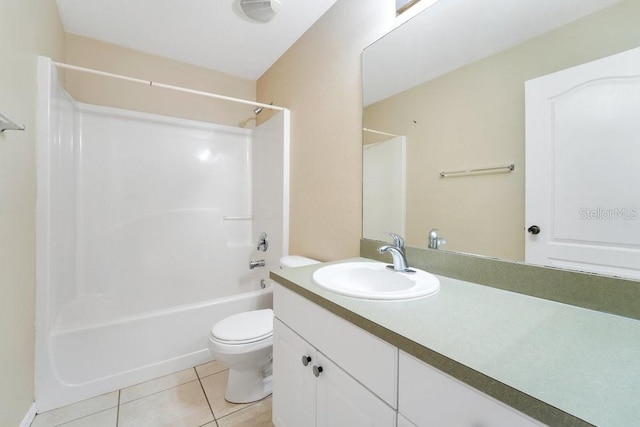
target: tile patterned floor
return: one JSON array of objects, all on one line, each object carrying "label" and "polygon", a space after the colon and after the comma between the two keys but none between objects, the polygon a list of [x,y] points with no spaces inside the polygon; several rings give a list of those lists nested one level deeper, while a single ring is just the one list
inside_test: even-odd
[{"label": "tile patterned floor", "polygon": [[233,404],[224,400],[224,392],[227,380],[228,370],[222,363],[215,361],[163,377],[37,415],[30,427],[32,427],[173,427],[271,427],[271,396],[253,404]]}]

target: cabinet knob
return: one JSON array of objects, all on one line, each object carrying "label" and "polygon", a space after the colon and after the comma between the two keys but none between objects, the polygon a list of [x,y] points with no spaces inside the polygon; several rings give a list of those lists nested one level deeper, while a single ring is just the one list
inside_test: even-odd
[{"label": "cabinet knob", "polygon": [[304,366],[308,366],[309,362],[311,362],[312,358],[310,356],[304,355],[302,357],[302,363]]},{"label": "cabinet knob", "polygon": [[319,377],[321,372],[323,372],[323,368],[320,366],[315,366],[314,364],[313,369],[313,375],[314,373],[315,377]]}]

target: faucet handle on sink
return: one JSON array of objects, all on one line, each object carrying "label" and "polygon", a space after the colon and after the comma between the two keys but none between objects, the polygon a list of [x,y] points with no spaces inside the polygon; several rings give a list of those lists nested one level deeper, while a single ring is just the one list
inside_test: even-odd
[{"label": "faucet handle on sink", "polygon": [[439,230],[436,228],[430,230],[428,237],[427,247],[431,249],[436,249],[436,250],[440,249],[443,245],[447,243],[446,239],[439,236]]},{"label": "faucet handle on sink", "polygon": [[395,233],[391,232],[385,232],[382,234],[390,236],[393,240],[395,246],[399,249],[404,250],[405,241],[404,240],[401,236]]}]

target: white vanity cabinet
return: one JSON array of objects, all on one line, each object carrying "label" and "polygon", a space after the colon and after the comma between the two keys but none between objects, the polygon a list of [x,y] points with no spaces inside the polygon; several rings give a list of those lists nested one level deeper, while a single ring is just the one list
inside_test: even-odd
[{"label": "white vanity cabinet", "polygon": [[472,427],[481,426],[504,427],[540,427],[540,423],[517,411],[476,390],[400,350],[399,359],[399,400],[398,404],[399,416],[398,427],[423,426],[449,426]]},{"label": "white vanity cabinet", "polygon": [[419,360],[403,351],[280,285],[274,287],[274,368],[273,421],[276,427],[309,427],[313,426],[350,427],[367,426],[430,427],[450,426],[455,427],[540,427],[540,423]]},{"label": "white vanity cabinet", "polygon": [[274,366],[273,421],[276,427],[338,426],[369,426],[392,427],[396,425],[397,379],[397,349],[385,342],[283,287],[276,285],[274,292]]}]

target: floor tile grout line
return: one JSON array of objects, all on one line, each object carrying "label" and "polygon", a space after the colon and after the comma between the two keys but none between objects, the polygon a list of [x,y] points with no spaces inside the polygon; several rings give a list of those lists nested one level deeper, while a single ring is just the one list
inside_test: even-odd
[{"label": "floor tile grout line", "polygon": [[[156,378],[129,386],[119,390],[120,392],[134,388],[140,386],[144,384],[151,383],[162,379],[168,377],[181,373],[190,369],[196,369],[193,367],[183,370],[179,371],[166,375],[161,376]],[[156,393],[180,386],[187,383],[192,382],[199,378],[196,370],[196,378],[169,387],[149,394],[148,395],[156,394]],[[146,396],[147,395],[135,398],[121,404],[126,404],[132,401],[137,400]]]},{"label": "floor tile grout line", "polygon": [[[51,427],[58,427],[102,412],[116,408],[116,427],[119,425],[119,419],[120,407],[141,399],[175,388],[197,381],[200,383],[200,386],[204,393],[209,407],[217,426],[217,422],[207,395],[201,382],[201,380],[228,370],[229,368],[224,369],[201,377],[195,366],[190,369],[195,369],[196,378],[192,380],[161,390],[133,399],[123,403],[121,393],[123,389],[117,390],[118,396],[117,402],[114,406],[96,411],[92,413],[68,420],[63,423],[55,425]],[[137,384],[135,385],[143,384],[145,382]],[[203,366],[202,364],[197,366]],[[159,377],[158,379],[163,377]]]},{"label": "floor tile grout line", "polygon": [[90,414],[84,415],[83,416],[72,419],[59,424],[56,424],[50,427],[63,427],[67,424],[78,421],[79,420],[104,412],[117,408],[117,406],[113,406],[108,408],[97,411]]},{"label": "floor tile grout line", "polygon": [[223,372],[230,370],[228,369],[224,369],[224,370],[213,373],[202,377],[199,377],[200,380],[207,378],[214,375],[219,374]]},{"label": "floor tile grout line", "polygon": [[[199,379],[203,379],[213,375],[215,375],[225,371],[227,371],[230,369],[226,367],[225,368],[219,371],[211,373],[207,375],[202,376],[201,377],[196,368],[196,375],[197,375]],[[194,368],[195,370],[195,367]]]},{"label": "floor tile grout line", "polygon": [[[114,391],[103,393],[102,394],[78,401],[73,402],[60,407],[56,407],[52,409],[49,409],[43,412],[36,412],[36,417],[40,416],[41,417],[47,414],[59,411],[64,409],[68,409],[81,403],[101,398],[106,398],[107,395],[114,394],[118,390],[114,390]],[[114,408],[118,404],[100,409],[93,413],[103,412],[105,410]],[[78,419],[87,416],[85,415],[81,415]],[[71,421],[65,421],[66,423]],[[91,415],[90,413],[86,415]],[[57,426],[52,427],[58,427]]]},{"label": "floor tile grout line", "polygon": [[271,398],[272,394],[262,398],[262,399],[244,404],[245,406],[237,410],[227,414],[215,420],[216,421],[216,425],[220,425],[217,422],[218,421],[230,416],[236,415],[241,412],[247,410],[252,407],[270,398]]},{"label": "floor tile grout line", "polygon": [[213,420],[216,424],[216,426],[218,425],[217,422],[216,417],[213,411],[213,409],[210,402],[208,397],[201,380],[202,379],[198,378],[198,381],[201,388],[205,397],[207,403],[210,409],[213,419]]},{"label": "floor tile grout line", "polygon": [[129,405],[128,404],[145,398],[154,395],[179,387],[192,383],[200,380],[197,378],[192,380],[191,380],[171,387],[150,393],[140,397],[134,398],[136,399],[129,400],[123,403],[119,404],[119,406]]},{"label": "floor tile grout line", "polygon": [[242,404],[233,404],[236,405],[246,405],[244,406],[219,418],[216,418],[216,422],[220,419],[236,414],[250,408],[271,397],[271,395],[269,395],[259,400]]},{"label": "floor tile grout line", "polygon": [[[243,404],[233,404],[236,405],[245,405],[241,408],[237,409],[222,416],[218,418],[216,416],[209,401],[207,394],[202,383],[202,379],[210,377],[224,372],[229,370],[228,368],[221,371],[216,372],[212,374],[204,376],[205,377],[200,378],[200,384],[205,394],[205,397],[210,407],[212,413],[214,417],[215,422],[217,427],[218,425],[217,421],[219,420],[248,408],[261,401],[267,398],[266,397],[257,401]],[[198,374],[196,369],[197,376]],[[225,386],[226,388],[226,383]]]},{"label": "floor tile grout line", "polygon": [[118,427],[119,423],[120,401],[121,403],[121,393],[122,389],[118,390],[118,402],[116,418],[116,427]]}]

